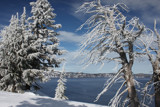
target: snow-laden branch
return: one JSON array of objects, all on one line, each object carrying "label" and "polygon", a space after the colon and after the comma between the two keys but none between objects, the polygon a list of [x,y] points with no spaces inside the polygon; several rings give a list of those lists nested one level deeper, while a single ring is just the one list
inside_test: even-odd
[{"label": "snow-laden branch", "polygon": [[[126,83],[126,82],[125,80],[117,91],[114,97],[110,100],[109,104],[111,107],[117,107],[119,104],[121,100],[122,95],[126,92],[127,92],[128,88],[127,88],[120,93],[121,89],[123,88]],[[110,105],[110,104],[111,104],[112,105]]]},{"label": "snow-laden branch", "polygon": [[102,95],[111,87],[119,75],[122,73],[123,69],[120,69],[114,77],[109,81],[107,81],[109,82],[105,84],[107,84],[104,89],[103,89],[101,93],[100,92],[96,98],[95,102],[98,101],[101,96]]}]

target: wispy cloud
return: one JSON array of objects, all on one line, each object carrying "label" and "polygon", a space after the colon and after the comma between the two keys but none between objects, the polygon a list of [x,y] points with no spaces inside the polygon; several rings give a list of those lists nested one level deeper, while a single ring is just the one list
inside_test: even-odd
[{"label": "wispy cloud", "polygon": [[79,35],[75,33],[71,32],[63,31],[59,31],[60,35],[59,37],[60,41],[67,42],[71,42],[80,43],[82,40],[82,36]]}]

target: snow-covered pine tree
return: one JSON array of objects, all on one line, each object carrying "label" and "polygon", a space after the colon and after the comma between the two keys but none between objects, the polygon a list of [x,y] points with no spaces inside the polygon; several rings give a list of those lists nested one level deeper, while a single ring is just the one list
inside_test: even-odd
[{"label": "snow-covered pine tree", "polygon": [[[55,30],[61,27],[61,25],[59,24],[54,24],[55,21],[52,19],[56,16],[53,12],[52,13],[53,9],[47,0],[37,0],[37,2],[33,2],[31,3],[33,16],[29,18],[31,22],[30,21],[30,26],[28,29],[28,24],[26,20],[26,12],[25,8],[20,20],[18,19],[18,15],[12,17],[10,25],[4,29],[1,33],[3,40],[2,38],[1,47],[1,56],[0,54],[1,62],[1,67],[0,67],[2,72],[0,74],[1,82],[0,80],[1,86],[1,90],[11,91],[15,92],[19,92],[19,90],[24,90],[31,89],[31,87],[38,88],[39,88],[39,85],[35,82],[38,80],[44,81],[45,80],[44,71],[51,70],[51,68],[58,67],[62,60],[63,59],[56,58],[57,55],[61,55],[64,51],[57,48],[59,44],[59,40],[55,37],[58,35],[54,30]],[[8,83],[10,82],[6,81],[10,79],[11,82],[13,79],[13,83]],[[19,78],[18,79],[19,82],[15,82],[15,78]],[[18,77],[14,77],[13,78],[13,73],[16,76]],[[20,85],[16,86],[20,82],[21,86]],[[19,89],[17,87],[21,88]]]},{"label": "snow-covered pine tree", "polygon": [[35,65],[37,70],[48,70],[51,68],[59,67],[60,62],[61,64],[62,59],[57,58],[57,55],[59,55],[63,54],[64,51],[58,49],[59,43],[59,39],[58,41],[57,36],[58,34],[54,31],[57,29],[61,27],[61,25],[59,24],[54,24],[55,22],[56,21],[52,19],[54,19],[56,15],[53,11],[54,10],[48,1],[49,0],[37,0],[36,2],[32,2],[29,4],[33,7],[32,8],[31,12],[33,15],[27,19],[30,21],[30,29],[33,35],[33,38],[35,38],[31,40],[33,41],[29,40],[29,44],[31,45],[33,50],[32,51],[33,54],[31,55],[30,56],[31,59],[34,58],[36,62],[33,62],[33,65]]},{"label": "snow-covered pine tree", "polygon": [[36,90],[39,89],[39,85],[35,82],[39,80],[42,81],[46,80],[45,79],[45,77],[42,70],[38,70],[36,65],[38,58],[32,58],[33,54],[36,50],[34,51],[34,47],[33,44],[29,44],[34,40],[33,34],[28,30],[28,21],[26,19],[26,10],[24,6],[24,11],[22,15],[21,16],[20,24],[21,30],[22,31],[21,34],[21,38],[20,42],[21,41],[20,45],[21,47],[17,53],[19,57],[18,56],[19,60],[18,58],[19,61],[17,65],[18,65],[20,69],[23,73],[22,74],[22,78],[25,84],[25,88],[23,89],[28,90],[32,89],[30,88],[32,87],[36,89]]},{"label": "snow-covered pine tree", "polygon": [[24,7],[24,11],[22,15],[20,21],[17,13],[17,16],[12,16],[9,26],[4,28],[1,33],[2,39],[0,47],[1,52],[0,55],[1,60],[0,69],[1,69],[0,76],[1,80],[0,81],[0,89],[5,91],[20,92],[24,91],[25,90],[30,90],[30,89],[32,86],[36,88],[38,88],[39,87],[37,83],[35,82],[38,80],[44,80],[44,76],[45,77],[42,70],[40,70],[36,69],[35,62],[36,64],[37,59],[31,57],[33,54],[33,50],[32,45],[29,44],[30,41],[34,40],[33,34],[28,30],[26,22],[26,10]]},{"label": "snow-covered pine tree", "polygon": [[21,34],[21,30],[19,25],[18,12],[17,15],[12,17],[10,21],[10,25],[9,26],[4,28],[1,33],[2,39],[0,47],[1,52],[0,54],[0,58],[1,62],[0,67],[1,72],[0,73],[1,77],[0,82],[0,89],[5,91],[18,92],[22,92],[22,91],[24,87],[24,83],[22,77],[22,72],[19,68],[18,63],[19,62],[17,52],[21,48],[20,45],[19,45],[21,41],[20,42]]},{"label": "snow-covered pine tree", "polygon": [[56,82],[58,82],[57,88],[55,90],[55,99],[59,99],[66,100],[68,99],[65,95],[66,86],[65,85],[66,80],[65,77],[65,70],[64,65],[60,75],[60,79]]}]

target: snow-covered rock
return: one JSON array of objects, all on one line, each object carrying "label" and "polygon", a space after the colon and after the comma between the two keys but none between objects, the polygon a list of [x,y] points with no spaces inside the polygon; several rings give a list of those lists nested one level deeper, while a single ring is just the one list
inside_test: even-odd
[{"label": "snow-covered rock", "polygon": [[33,93],[29,92],[27,92],[23,94],[16,93],[12,93],[8,92],[0,91],[0,107],[108,107],[106,106],[98,105],[86,103],[79,102],[73,101],[61,100],[57,100],[50,97],[37,95]]}]

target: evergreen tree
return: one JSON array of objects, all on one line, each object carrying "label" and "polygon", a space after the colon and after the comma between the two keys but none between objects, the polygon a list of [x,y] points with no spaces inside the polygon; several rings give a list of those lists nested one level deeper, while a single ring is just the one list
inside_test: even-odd
[{"label": "evergreen tree", "polygon": [[36,89],[37,91],[37,87],[39,90],[39,86],[36,82],[37,80],[41,80],[41,81],[45,80],[45,77],[42,70],[37,69],[37,68],[36,64],[39,59],[34,57],[34,53],[33,53],[35,49],[34,50],[34,45],[29,43],[34,40],[33,34],[28,30],[28,22],[26,20],[26,10],[24,7],[24,11],[22,15],[21,16],[20,24],[21,28],[21,41],[20,39],[21,43],[19,45],[21,46],[20,50],[17,52],[19,57],[18,56],[19,60],[18,64],[20,69],[23,73],[22,76],[24,81],[26,85],[25,86],[25,90],[30,90],[31,88],[32,87]]},{"label": "evergreen tree", "polygon": [[55,94],[55,99],[60,99],[67,100],[68,98],[64,95],[65,93],[66,88],[65,85],[66,80],[65,77],[65,70],[63,65],[63,69],[60,76],[60,79],[57,81],[58,83],[57,87],[55,91],[56,91]]},{"label": "evergreen tree", "polygon": [[30,41],[34,40],[33,34],[30,32],[29,32],[27,23],[26,18],[26,11],[24,7],[24,11],[22,15],[20,21],[17,13],[17,16],[12,16],[9,26],[4,28],[1,33],[2,39],[0,47],[1,52],[0,55],[1,64],[0,65],[0,71],[1,69],[0,76],[1,80],[0,81],[0,89],[5,91],[18,92],[22,92],[25,90],[30,90],[31,88],[32,87],[37,89],[39,86],[36,82],[37,80],[41,80],[41,81],[45,80],[45,76],[44,75],[43,70],[36,69],[37,66],[35,66],[38,59],[34,57],[33,52],[34,48],[33,45],[29,45]]},{"label": "evergreen tree", "polygon": [[19,45],[21,41],[20,42],[21,34],[21,30],[19,24],[18,13],[17,16],[12,16],[11,21],[10,19],[10,24],[9,26],[4,28],[1,33],[2,39],[0,49],[1,53],[0,54],[1,58],[0,56],[1,63],[0,67],[1,73],[0,72],[1,77],[0,82],[0,89],[6,91],[17,92],[21,92],[23,89],[24,84],[22,77],[22,72],[19,68],[18,64],[19,60],[18,58],[17,51],[19,51],[20,47],[20,45]]},{"label": "evergreen tree", "polygon": [[28,19],[30,22],[30,29],[33,35],[33,39],[29,41],[29,44],[31,44],[33,49],[32,52],[33,53],[31,57],[33,57],[38,60],[32,64],[37,68],[34,69],[44,70],[48,70],[51,68],[58,67],[62,60],[63,59],[59,59],[55,56],[63,54],[64,51],[58,49],[59,41],[56,36],[59,35],[54,31],[57,29],[61,27],[61,25],[59,24],[54,24],[55,22],[56,21],[52,19],[54,19],[56,15],[53,11],[54,10],[50,4],[47,0],[38,0],[35,2],[31,2],[30,4],[32,7],[32,11],[30,12],[34,15],[28,18]]},{"label": "evergreen tree", "polygon": [[21,14],[21,19],[18,18],[18,13],[17,16],[12,16],[9,26],[4,28],[1,33],[2,39],[0,46],[0,51],[1,49],[0,56],[1,63],[0,66],[1,71],[0,74],[0,89],[6,91],[18,92],[29,89],[30,91],[31,87],[33,87],[37,89],[40,86],[35,82],[39,80],[42,81],[46,80],[45,77],[45,72],[43,71],[47,71],[59,66],[59,65],[63,59],[56,58],[57,55],[61,55],[64,51],[57,48],[59,44],[59,41],[56,36],[59,35],[53,30],[55,30],[61,27],[61,25],[59,24],[54,24],[55,20],[52,20],[55,18],[56,14],[53,13],[53,9],[47,0],[38,0],[35,2],[31,2],[32,9],[31,13],[34,14],[26,22],[26,10],[24,7],[24,11],[22,15]]}]

